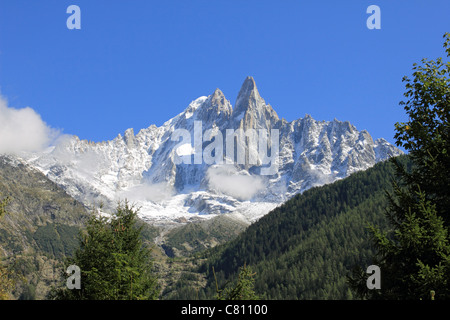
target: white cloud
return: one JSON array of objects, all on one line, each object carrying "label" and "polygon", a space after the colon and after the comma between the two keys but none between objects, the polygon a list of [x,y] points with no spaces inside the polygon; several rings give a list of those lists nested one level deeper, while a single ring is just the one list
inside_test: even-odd
[{"label": "white cloud", "polygon": [[39,151],[47,147],[54,137],[58,134],[56,130],[50,128],[47,125],[35,111],[29,107],[21,109],[16,109],[8,107],[6,99],[0,95],[0,153],[14,153]]},{"label": "white cloud", "polygon": [[130,201],[150,201],[156,203],[160,203],[164,201],[169,199],[173,194],[173,189],[166,183],[157,183],[153,184],[147,183],[134,186],[126,190],[118,192],[117,197],[120,199],[126,199]]},{"label": "white cloud", "polygon": [[216,191],[233,197],[239,200],[249,200],[257,193],[266,187],[262,178],[258,176],[253,176],[246,174],[239,173],[236,168],[230,165],[222,165],[218,166],[210,167],[207,172],[207,177],[210,188]]}]

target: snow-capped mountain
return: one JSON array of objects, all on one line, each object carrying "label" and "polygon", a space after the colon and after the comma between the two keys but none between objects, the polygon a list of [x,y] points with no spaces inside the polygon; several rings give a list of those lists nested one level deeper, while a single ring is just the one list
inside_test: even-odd
[{"label": "snow-capped mountain", "polygon": [[127,199],[139,206],[141,218],[156,223],[164,223],[211,217],[218,214],[232,214],[250,223],[294,195],[312,187],[335,181],[359,170],[364,170],[389,157],[398,155],[402,152],[383,139],[374,140],[366,130],[359,131],[348,122],[315,120],[309,115],[291,122],[279,118],[276,112],[260,95],[252,77],[247,76],[238,95],[234,108],[218,88],[210,96],[202,96],[191,102],[185,110],[159,127],[153,125],[136,133],[131,128],[111,141],[92,143],[74,136],[65,137],[55,146],[42,153],[30,155],[26,161],[40,170],[74,197],[88,205],[103,203],[106,207],[113,208],[119,200]]}]

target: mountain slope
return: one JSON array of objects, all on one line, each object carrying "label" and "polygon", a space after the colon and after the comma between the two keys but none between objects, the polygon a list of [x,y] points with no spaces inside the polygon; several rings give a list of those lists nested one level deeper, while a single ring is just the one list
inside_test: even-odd
[{"label": "mountain slope", "polygon": [[[236,278],[238,268],[245,264],[251,265],[256,274],[255,288],[259,296],[268,299],[352,299],[352,294],[346,284],[346,277],[354,266],[359,265],[366,267],[371,264],[370,258],[374,255],[366,227],[370,223],[385,227],[387,226],[383,213],[387,205],[385,190],[391,190],[391,180],[394,176],[394,170],[390,161],[377,163],[373,168],[355,173],[344,179],[328,185],[311,189],[293,198],[269,213],[249,227],[235,239],[224,245],[215,247],[202,256],[206,261],[198,272],[207,274],[208,285],[201,293],[184,290],[184,296],[174,295],[170,298],[193,298],[198,295],[203,298],[214,297],[216,285],[212,270],[214,266],[220,289],[227,281]],[[398,158],[404,163],[409,163],[406,156]]]},{"label": "mountain slope", "polygon": [[27,155],[27,161],[46,175],[78,200],[88,205],[103,202],[106,208],[113,209],[117,200],[127,198],[141,206],[140,216],[147,221],[160,224],[179,224],[179,221],[195,221],[225,213],[233,214],[249,224],[291,197],[312,187],[329,183],[347,176],[354,172],[366,169],[387,158],[401,154],[399,150],[382,139],[373,140],[367,130],[359,131],[348,122],[315,120],[309,115],[291,122],[279,118],[276,112],[260,95],[253,78],[247,76],[240,90],[234,108],[218,88],[211,95],[197,98],[182,112],[159,127],[153,125],[135,134],[132,128],[110,141],[94,143],[79,139],[75,136],[67,137],[54,147],[43,153]]},{"label": "mountain slope", "polygon": [[10,197],[10,202],[7,207],[8,212],[0,221],[0,255],[9,266],[13,266],[16,273],[25,277],[17,284],[14,294],[15,298],[31,299],[29,298],[43,299],[48,291],[51,284],[59,280],[60,270],[62,258],[70,254],[78,246],[77,237],[87,215],[86,208],[38,171],[12,157],[0,156],[0,197]]}]

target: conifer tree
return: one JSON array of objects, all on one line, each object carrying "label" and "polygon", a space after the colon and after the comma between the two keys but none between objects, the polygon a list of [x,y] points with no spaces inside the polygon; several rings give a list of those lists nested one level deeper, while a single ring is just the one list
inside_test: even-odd
[{"label": "conifer tree", "polygon": [[226,287],[222,290],[216,289],[217,296],[216,296],[218,300],[258,300],[259,298],[256,294],[254,290],[254,278],[255,274],[252,270],[250,266],[243,265],[240,269],[237,282],[232,288]]},{"label": "conifer tree", "polygon": [[[386,214],[393,229],[389,232],[383,232],[378,228],[371,226],[374,243],[378,253],[373,262],[381,268],[381,290],[367,290],[362,270],[356,272],[350,282],[357,293],[364,297],[386,299],[431,299],[430,292],[435,292],[436,299],[450,299],[450,241],[449,237],[450,215],[450,62],[445,63],[440,57],[436,61],[423,59],[421,65],[413,64],[413,79],[404,76],[406,91],[404,95],[408,100],[400,103],[409,117],[409,121],[396,124],[396,144],[408,151],[412,164],[411,168],[406,168],[393,159],[399,179],[393,183],[394,192],[387,195],[390,205]],[[450,59],[450,34],[446,33],[444,47]]]},{"label": "conifer tree", "polygon": [[144,246],[140,236],[142,228],[136,227],[137,218],[137,211],[126,202],[123,205],[119,204],[114,214],[109,217],[93,214],[87,224],[86,232],[79,237],[80,246],[72,258],[68,259],[66,266],[75,265],[80,268],[81,276],[81,289],[70,289],[66,287],[53,290],[49,296],[53,299],[111,300],[156,299],[158,294],[156,278],[151,273],[150,249]]}]

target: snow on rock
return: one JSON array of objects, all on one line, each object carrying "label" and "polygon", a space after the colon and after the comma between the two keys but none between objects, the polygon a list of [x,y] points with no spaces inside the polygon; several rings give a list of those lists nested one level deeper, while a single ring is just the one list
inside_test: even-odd
[{"label": "snow on rock", "polygon": [[[111,141],[92,143],[74,136],[65,136],[58,144],[44,152],[30,154],[26,157],[28,162],[66,190],[72,196],[90,206],[102,203],[106,209],[113,209],[119,200],[128,199],[140,207],[140,216],[146,221],[157,224],[175,224],[179,221],[206,219],[221,214],[228,214],[250,223],[256,220],[291,197],[312,187],[325,184],[343,178],[356,171],[366,169],[378,162],[403,153],[383,139],[374,140],[366,130],[359,131],[347,121],[317,121],[309,115],[291,122],[279,118],[274,109],[261,98],[253,78],[248,76],[244,82],[236,100],[235,110],[218,88],[209,96],[203,96],[191,102],[185,110],[159,127],[152,125],[135,134],[133,129],[128,129]],[[231,163],[226,163],[227,155],[223,153],[223,163],[206,163],[203,157],[199,163],[194,161],[196,156],[204,156],[209,144],[213,143],[211,136],[221,133],[224,139],[229,129],[236,130],[265,129],[271,134],[273,128],[279,131],[279,152],[276,160],[278,170],[269,176],[260,175],[263,159],[254,145],[246,145],[246,163],[239,163],[235,157]],[[180,130],[189,131],[191,139],[183,144],[173,135]],[[176,157],[182,155],[191,157],[191,163],[178,163]],[[222,150],[226,150],[226,141],[213,140],[217,146],[222,145]],[[251,156],[256,158],[256,163],[247,161]]]}]

